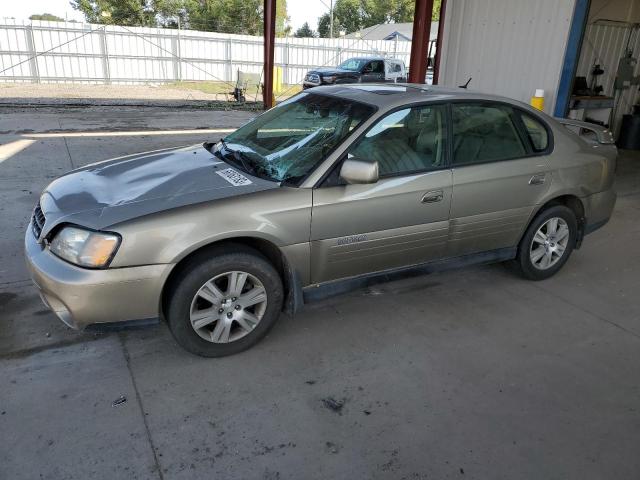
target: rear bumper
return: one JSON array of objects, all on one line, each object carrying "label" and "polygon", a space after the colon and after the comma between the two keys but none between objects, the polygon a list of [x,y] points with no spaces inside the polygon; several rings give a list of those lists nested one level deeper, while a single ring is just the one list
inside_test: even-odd
[{"label": "rear bumper", "polygon": [[584,231],[585,236],[597,230],[606,224],[609,220],[614,209],[617,196],[613,188],[590,196],[582,198],[585,209],[585,217],[586,221]]},{"label": "rear bumper", "polygon": [[171,269],[171,265],[156,265],[100,270],[93,270],[77,267],[58,258],[37,242],[29,226],[25,236],[25,256],[28,269],[44,303],[67,325],[75,329],[83,329],[89,325],[122,322],[159,317],[162,287]]}]

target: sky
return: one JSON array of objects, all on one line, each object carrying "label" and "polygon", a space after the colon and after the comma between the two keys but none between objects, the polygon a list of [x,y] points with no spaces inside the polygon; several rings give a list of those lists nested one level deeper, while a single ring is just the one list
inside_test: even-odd
[{"label": "sky", "polygon": [[[68,0],[0,0],[0,17],[13,17],[17,19],[26,20],[32,14],[50,13],[69,20],[74,20],[83,21],[83,15],[71,7]],[[292,26],[294,31],[302,25],[306,20],[313,30],[317,29],[317,18],[329,10],[330,0],[287,0],[288,13],[290,17]]]},{"label": "sky", "polygon": [[30,15],[35,14],[50,13],[69,20],[75,20],[82,21],[85,17],[71,7],[68,0],[0,0],[0,17],[13,17],[20,20],[27,20]]}]

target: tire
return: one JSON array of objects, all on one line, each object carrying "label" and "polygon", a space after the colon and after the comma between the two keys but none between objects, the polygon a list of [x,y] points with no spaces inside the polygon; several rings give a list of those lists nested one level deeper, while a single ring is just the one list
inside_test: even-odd
[{"label": "tire", "polygon": [[578,232],[577,220],[572,210],[564,205],[557,205],[548,208],[538,214],[528,227],[518,247],[517,257],[510,263],[520,275],[527,279],[537,281],[549,278],[557,273],[568,260],[575,246]]},{"label": "tire", "polygon": [[189,352],[206,357],[221,357],[235,354],[250,348],[264,337],[277,321],[281,312],[284,294],[281,278],[271,263],[257,251],[243,246],[227,246],[206,251],[190,259],[177,274],[170,287],[165,312],[170,331],[179,345]]}]

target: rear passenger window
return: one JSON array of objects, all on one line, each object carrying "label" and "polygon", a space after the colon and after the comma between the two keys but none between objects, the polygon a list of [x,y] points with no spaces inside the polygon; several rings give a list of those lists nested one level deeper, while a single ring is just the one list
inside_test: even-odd
[{"label": "rear passenger window", "polygon": [[531,116],[522,112],[520,114],[528,136],[531,142],[533,150],[536,152],[541,152],[546,150],[548,146],[548,131],[542,123]]},{"label": "rear passenger window", "polygon": [[519,158],[526,155],[526,150],[517,131],[512,119],[512,109],[506,106],[483,104],[463,104],[453,103],[452,108],[454,160],[453,165],[462,165]]}]

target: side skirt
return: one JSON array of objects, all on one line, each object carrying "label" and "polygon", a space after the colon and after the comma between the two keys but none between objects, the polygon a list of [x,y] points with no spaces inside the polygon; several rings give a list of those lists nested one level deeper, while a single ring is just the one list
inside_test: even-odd
[{"label": "side skirt", "polygon": [[495,263],[510,260],[516,257],[518,247],[510,247],[473,254],[437,260],[421,264],[378,272],[312,285],[302,289],[304,303],[307,303],[346,293],[353,290],[391,281],[419,276],[436,272],[460,268],[474,265]]},{"label": "side skirt", "polygon": [[159,324],[160,322],[160,318],[156,317],[155,318],[139,319],[116,322],[108,322],[91,324],[85,327],[84,331],[89,332],[104,333],[140,329]]}]

